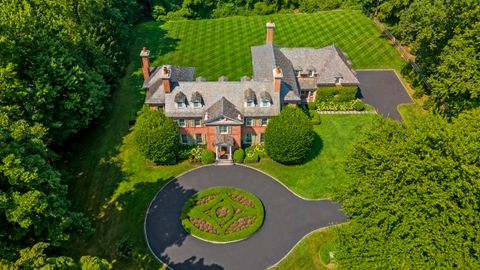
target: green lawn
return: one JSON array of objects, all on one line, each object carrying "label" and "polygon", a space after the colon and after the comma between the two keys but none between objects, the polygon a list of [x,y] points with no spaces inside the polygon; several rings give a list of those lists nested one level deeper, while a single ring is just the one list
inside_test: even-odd
[{"label": "green lawn", "polygon": [[[152,22],[142,24],[136,29],[141,32],[156,37],[157,41],[153,43],[144,43],[152,52],[154,66],[166,63],[197,67],[197,76],[205,76],[209,80],[216,80],[220,75],[225,75],[232,80],[239,80],[241,76],[252,74],[250,47],[265,44],[265,24],[270,17],[276,22],[276,28],[274,44],[290,47],[322,47],[334,44],[347,53],[355,68],[393,68],[399,71],[405,63],[370,20],[359,11],[334,11],[311,14],[286,14],[266,16],[238,17],[210,20],[181,21],[169,22],[162,25],[159,31],[159,24]],[[140,51],[140,46],[136,49]]]},{"label": "green lawn", "polygon": [[407,124],[416,119],[427,115],[428,111],[424,110],[421,106],[416,103],[412,104],[399,104],[397,108],[404,122]]},{"label": "green lawn", "polygon": [[259,163],[252,166],[268,173],[278,179],[298,194],[307,198],[321,198],[330,196],[331,187],[348,180],[347,176],[342,167],[347,153],[353,142],[361,135],[363,130],[371,125],[373,117],[372,115],[321,115],[321,125],[313,127],[318,136],[313,147],[311,160],[302,165],[290,166],[283,165],[269,159],[264,159]]},{"label": "green lawn", "polygon": [[328,229],[321,229],[314,231],[297,244],[291,252],[279,264],[269,269],[274,270],[324,270],[331,269],[335,266],[326,262],[329,261],[329,251],[334,251],[332,243],[335,241],[335,236],[333,227]]},{"label": "green lawn", "polygon": [[[269,17],[237,17],[224,19],[174,22],[161,25],[152,21],[136,26],[130,54],[131,63],[120,83],[119,89],[112,93],[112,106],[88,129],[69,142],[70,149],[63,163],[64,175],[69,175],[69,195],[74,209],[85,213],[93,222],[95,233],[88,237],[73,237],[68,255],[76,257],[83,255],[97,255],[114,262],[114,269],[158,269],[160,265],[149,251],[144,238],[143,225],[146,209],[157,191],[171,178],[194,167],[186,162],[173,166],[146,169],[143,159],[135,149],[128,122],[142,106],[144,96],[141,89],[141,75],[139,54],[141,47],[146,46],[152,50],[154,64],[166,63],[198,67],[197,75],[203,75],[210,79],[215,79],[222,75],[238,80],[243,74],[251,75],[250,46],[264,43],[266,20],[271,17],[277,22],[276,43],[287,46],[302,46],[319,47],[335,43],[349,54],[356,68],[400,68],[403,63],[401,59],[368,19],[358,11],[334,11],[307,15],[273,15]],[[323,143],[318,155],[305,165],[286,168],[270,161],[263,161],[256,166],[277,177],[301,195],[312,198],[329,196],[329,185],[338,183],[347,179],[338,163],[344,158],[346,149],[352,140],[358,136],[362,127],[367,126],[371,118],[367,116],[322,116],[322,125],[315,128]],[[120,243],[131,246],[132,254],[123,258],[117,251]]]}]

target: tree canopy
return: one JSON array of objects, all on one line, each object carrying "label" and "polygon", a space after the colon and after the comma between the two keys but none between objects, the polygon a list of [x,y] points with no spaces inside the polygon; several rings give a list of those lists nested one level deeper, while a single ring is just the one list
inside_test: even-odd
[{"label": "tree canopy", "polygon": [[480,161],[478,153],[480,153],[480,109],[464,114],[450,122],[438,116],[431,116],[417,121],[408,126],[389,120],[378,120],[375,127],[369,131],[365,138],[358,142],[348,160],[346,167],[352,180],[337,192],[337,197],[343,203],[343,207],[352,221],[339,229],[339,250],[337,256],[341,266],[348,269],[478,269],[480,265],[480,234],[480,201]]},{"label": "tree canopy", "polygon": [[180,146],[178,128],[176,122],[164,115],[164,113],[160,110],[151,111],[147,106],[144,106],[140,113],[135,125],[135,141],[140,152],[149,160],[156,163],[165,164],[170,164],[175,163]]},{"label": "tree canopy", "polygon": [[297,164],[302,162],[305,160],[309,153],[314,140],[314,136],[313,127],[308,116],[298,107],[287,106],[283,108],[280,114],[270,120],[265,132],[265,147],[268,154],[271,158],[278,162],[286,164]]}]

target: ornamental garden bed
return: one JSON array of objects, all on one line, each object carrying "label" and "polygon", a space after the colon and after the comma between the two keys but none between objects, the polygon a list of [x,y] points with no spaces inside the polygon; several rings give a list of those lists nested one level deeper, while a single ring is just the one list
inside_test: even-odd
[{"label": "ornamental garden bed", "polygon": [[181,216],[182,224],[187,232],[200,239],[212,242],[230,242],[242,240],[250,236],[254,233],[262,226],[264,218],[264,208],[262,203],[257,197],[250,193],[240,189],[229,187],[213,187],[208,189],[201,191],[192,196],[184,205]]}]

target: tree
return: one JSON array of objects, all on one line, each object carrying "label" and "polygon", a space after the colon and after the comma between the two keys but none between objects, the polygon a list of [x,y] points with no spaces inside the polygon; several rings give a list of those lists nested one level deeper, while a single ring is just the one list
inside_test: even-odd
[{"label": "tree", "polygon": [[343,203],[343,207],[352,220],[339,229],[339,249],[336,254],[342,266],[349,269],[478,269],[480,265],[480,248],[477,244],[480,240],[480,222],[478,197],[480,199],[480,165],[478,155],[480,151],[480,109],[462,115],[450,123],[438,116],[430,115],[425,119],[421,119],[406,127],[400,123],[389,120],[378,119],[376,124],[361,141],[357,143],[346,164],[347,171],[352,180],[337,191],[337,198]]},{"label": "tree", "polygon": [[161,110],[150,111],[148,107],[144,106],[139,115],[135,125],[135,141],[139,150],[148,160],[161,164],[171,164],[176,162],[176,158],[180,147],[179,140],[179,134],[177,124],[171,119],[165,116]]},{"label": "tree", "polygon": [[273,159],[278,162],[286,164],[298,164],[305,160],[309,153],[314,140],[314,134],[312,125],[308,116],[298,107],[286,106],[279,115],[271,119],[265,131],[265,145],[268,155]]},{"label": "tree", "polygon": [[3,224],[0,228],[0,252],[5,259],[11,259],[15,257],[17,249],[30,246],[39,241],[45,241],[57,246],[69,239],[70,232],[91,232],[89,221],[79,213],[72,212],[68,209],[69,203],[66,198],[67,187],[61,183],[60,175],[52,166],[50,161],[52,157],[43,141],[46,130],[40,125],[29,126],[24,120],[16,121],[10,120],[6,114],[0,112],[0,224]]}]

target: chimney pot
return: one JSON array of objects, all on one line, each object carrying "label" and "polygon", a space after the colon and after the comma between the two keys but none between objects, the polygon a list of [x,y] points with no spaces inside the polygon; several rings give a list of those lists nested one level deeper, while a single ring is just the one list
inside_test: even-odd
[{"label": "chimney pot", "polygon": [[269,20],[266,25],[267,29],[266,38],[266,43],[273,43],[274,35],[275,23],[271,20]]}]

